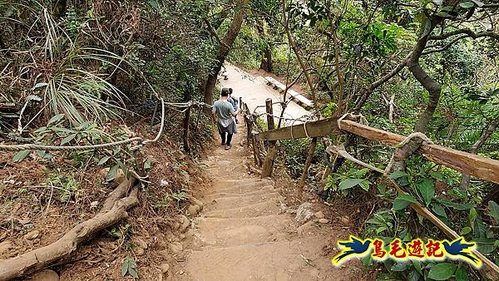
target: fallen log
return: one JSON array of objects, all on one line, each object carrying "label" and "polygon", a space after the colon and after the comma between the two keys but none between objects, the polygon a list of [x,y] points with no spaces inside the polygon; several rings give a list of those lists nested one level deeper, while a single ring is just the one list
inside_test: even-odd
[{"label": "fallen log", "polygon": [[116,202],[118,200],[126,195],[134,184],[135,184],[136,180],[134,177],[131,178],[127,180],[123,180],[109,195],[108,198],[104,201],[103,206],[100,211],[100,213],[104,213],[107,212],[112,209]]},{"label": "fallen log", "polygon": [[[24,276],[31,273],[41,270],[53,263],[69,257],[74,252],[75,252],[82,243],[92,238],[99,232],[111,226],[128,217],[127,210],[138,205],[138,189],[134,188],[126,198],[116,198],[110,209],[105,211],[101,211],[93,218],[75,226],[61,238],[53,243],[13,258],[5,260],[0,260],[0,281],[5,281]],[[125,189],[123,184],[126,182],[130,183],[135,180],[125,180],[117,189],[121,187],[120,191],[113,194],[119,193],[125,195],[122,191]],[[106,200],[106,206],[112,203]],[[126,184],[129,188],[132,184]]]}]

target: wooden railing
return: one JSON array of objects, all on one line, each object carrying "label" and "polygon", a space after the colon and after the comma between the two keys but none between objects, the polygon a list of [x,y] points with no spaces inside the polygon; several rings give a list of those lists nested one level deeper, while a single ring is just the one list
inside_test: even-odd
[{"label": "wooden railing", "polygon": [[[309,137],[318,137],[327,136],[333,134],[341,134],[341,131],[347,132],[373,141],[378,141],[386,145],[395,147],[407,138],[401,135],[381,130],[349,120],[340,120],[341,130],[338,127],[338,118],[331,118],[321,120],[259,133],[255,136],[257,140],[270,140],[274,141],[281,140],[303,138],[307,137],[305,133],[305,129],[307,130]],[[499,184],[499,161],[487,158],[477,155],[433,144],[423,143],[419,152],[428,159],[434,162],[456,170],[462,173],[470,175],[481,179]]]},{"label": "wooden railing", "polygon": [[[267,131],[259,132],[255,126],[257,115],[251,112],[246,104],[241,99],[240,103],[246,120],[248,145],[252,146],[255,157],[255,164],[262,167],[262,177],[269,177],[272,172],[272,166],[276,152],[276,141],[304,138],[312,138],[305,167],[299,184],[303,184],[308,170],[318,137],[323,137],[350,133],[368,140],[375,141],[393,147],[397,147],[408,138],[404,136],[367,126],[346,118],[329,118],[276,129],[272,128],[274,117],[271,106],[272,100],[266,100],[266,111],[269,127]],[[423,141],[414,153],[419,153],[429,160],[471,176],[487,181],[499,184],[499,161],[434,144],[429,141]],[[450,228],[429,210],[420,204],[413,203],[410,207],[430,221],[449,237],[454,239],[460,236]],[[483,274],[493,280],[499,280],[499,267],[476,250],[474,252],[482,261],[485,266],[482,270]],[[392,184],[400,195],[406,193],[391,179]],[[262,142],[268,142],[268,148],[266,152],[262,151]],[[340,157],[338,150],[332,149]],[[379,172],[385,172],[378,169],[374,169]],[[261,155],[265,156],[263,160]]]}]

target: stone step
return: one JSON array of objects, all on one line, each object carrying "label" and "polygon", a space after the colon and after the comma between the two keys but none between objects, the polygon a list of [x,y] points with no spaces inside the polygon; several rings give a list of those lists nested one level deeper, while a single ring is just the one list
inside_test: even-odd
[{"label": "stone step", "polygon": [[233,196],[221,197],[217,198],[205,203],[205,210],[208,211],[216,209],[229,209],[247,206],[247,205],[251,205],[257,203],[262,202],[269,199],[278,198],[280,194],[277,192],[268,192],[264,193],[250,195],[246,194],[237,194]]},{"label": "stone step", "polygon": [[[276,280],[280,281],[303,280],[350,280],[347,274],[343,274],[344,278],[337,276],[343,276],[336,273],[337,269],[330,265],[330,257],[321,255],[323,244],[317,242],[317,237],[296,240],[259,243],[236,246],[212,248],[207,246],[200,251],[193,251],[189,256],[189,263],[185,266],[192,280],[242,281],[253,280]],[[319,263],[322,268],[331,268],[330,271],[323,272],[315,269]]]},{"label": "stone step", "polygon": [[217,191],[215,192],[207,193],[206,196],[211,196],[219,194],[231,194],[231,196],[242,195],[242,196],[246,195],[253,194],[256,192],[272,193],[276,191],[273,186],[269,185],[265,186],[258,186],[236,187],[229,187],[221,189],[217,189]]},{"label": "stone step", "polygon": [[231,246],[247,244],[253,244],[259,242],[269,242],[289,239],[295,236],[294,231],[296,227],[292,219],[288,216],[284,214],[282,215],[273,215],[250,218],[201,218],[196,222],[197,228],[197,241],[192,244],[200,246]]},{"label": "stone step", "polygon": [[[217,171],[221,169],[221,168],[225,169],[230,168],[231,171],[245,171],[246,169],[246,165],[245,167],[243,160],[235,161],[219,160],[219,161],[211,163],[212,162],[206,162],[205,165],[205,170],[209,172],[213,171]],[[224,170],[222,171],[227,171],[225,170]]]},{"label": "stone step", "polygon": [[[211,176],[214,180],[223,179],[228,179],[236,177],[240,177],[241,175],[245,175],[246,177],[247,171],[248,173],[246,166],[242,165],[237,165],[235,166],[224,166],[213,168],[207,168],[205,171],[207,175]],[[253,180],[253,178],[249,176],[246,178],[249,180]]]},{"label": "stone step", "polygon": [[241,187],[254,186],[260,186],[273,185],[272,181],[264,179],[254,179],[256,178],[240,179],[235,180],[231,179],[217,179],[215,178],[213,182],[213,187],[216,191],[219,188],[221,188],[229,186],[237,186]]},{"label": "stone step", "polygon": [[273,199],[268,199],[263,202],[257,203],[236,208],[226,209],[217,208],[216,210],[209,211],[204,213],[204,217],[229,218],[239,218],[254,217],[270,215],[274,214],[278,214],[280,210],[277,198],[271,198]]},{"label": "stone step", "polygon": [[230,191],[214,192],[210,194],[204,194],[204,196],[199,198],[205,203],[208,204],[214,200],[216,200],[220,198],[231,197],[252,196],[259,195],[263,195],[276,192],[276,189],[273,188],[273,186],[266,186],[264,187],[252,190],[248,190],[248,192],[246,192],[240,193],[240,190],[236,188]]},{"label": "stone step", "polygon": [[206,168],[217,168],[223,166],[229,166],[244,165],[244,160],[243,162],[244,157],[238,157],[234,154],[233,156],[234,152],[232,149],[230,157],[225,155],[219,156],[212,156],[208,157],[208,161],[203,161],[202,163],[206,165]]},{"label": "stone step", "polygon": [[226,193],[239,194],[252,192],[262,190],[267,190],[270,192],[275,192],[274,186],[263,181],[250,181],[228,182],[217,182],[213,183],[211,190],[207,191],[206,195],[212,195],[218,193]]}]

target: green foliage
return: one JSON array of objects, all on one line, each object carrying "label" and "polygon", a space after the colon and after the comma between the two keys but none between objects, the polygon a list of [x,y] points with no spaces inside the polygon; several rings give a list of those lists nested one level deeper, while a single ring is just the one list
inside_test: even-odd
[{"label": "green foliage", "polygon": [[[74,6],[69,2],[65,13],[60,14],[51,8],[54,1],[0,1],[1,42],[13,55],[0,50],[0,100],[30,102],[21,121],[27,121],[24,129],[48,123],[32,133],[37,142],[71,145],[106,142],[129,137],[122,132],[111,132],[102,128],[108,119],[121,117],[124,107],[152,97],[152,88],[168,101],[184,101],[199,98],[198,90],[216,61],[219,42],[206,29],[206,18],[219,35],[224,33],[234,12],[227,1],[177,1],[173,6],[169,1],[156,0]],[[442,93],[426,133],[436,143],[468,152],[499,114],[499,95],[497,75],[497,41],[462,33],[440,40],[435,37],[465,29],[485,32],[496,23],[487,20],[497,18],[497,9],[487,8],[489,1],[461,0],[450,6],[444,1],[312,1],[287,1],[291,32],[318,92],[319,106],[324,117],[335,116],[351,111],[367,93],[367,102],[360,110],[374,127],[406,135],[412,133],[419,114],[428,107],[428,93],[407,67],[380,85],[371,84],[389,73],[415,49],[417,40],[431,35],[418,61],[425,72],[442,86]],[[363,195],[377,201],[377,208],[367,220],[364,232],[385,237],[437,237],[440,233],[406,208],[412,203],[419,202],[468,240],[477,241],[479,249],[497,262],[499,206],[491,198],[495,185],[473,179],[466,188],[459,187],[462,176],[459,172],[429,162],[414,155],[406,161],[407,169],[389,175],[408,193],[399,196],[375,175],[350,163],[345,164],[327,179],[325,188],[331,193],[338,193],[345,197]],[[304,82],[302,70],[290,48],[282,20],[281,1],[273,0],[250,1],[250,13],[230,55],[230,60],[250,68],[258,68],[264,51],[270,49],[276,74],[289,74],[289,81]],[[468,269],[452,263],[395,263],[387,260],[385,274],[379,277],[388,280],[453,279],[466,281]],[[112,181],[120,167],[122,171],[133,162],[129,146],[96,152],[61,153],[73,160],[76,166],[95,164],[110,168],[106,179]],[[380,167],[387,164],[394,151],[355,138],[349,145],[353,156]],[[286,152],[286,164],[295,178],[302,173],[308,145],[308,140],[293,140],[280,143]],[[477,151],[482,156],[499,159],[499,134],[496,129]],[[156,208],[178,205],[188,197],[185,189],[176,186],[165,198],[157,199]],[[63,201],[78,193],[71,180],[57,173],[51,180],[54,186],[61,186]],[[19,151],[12,160],[21,161],[29,157],[48,162],[59,156],[43,151]],[[124,275],[137,275],[135,261],[126,260]],[[320,145],[312,165],[331,165],[323,157]],[[16,126],[0,113],[2,131]],[[392,120],[388,119],[389,99],[394,96]],[[264,121],[259,119],[256,124],[265,131]],[[29,30],[19,29],[17,25],[30,26]]]},{"label": "green foliage", "polygon": [[384,209],[380,209],[366,222],[370,227],[365,231],[372,232],[377,237],[383,234],[383,235],[387,237],[394,235],[395,237],[394,226],[397,222],[395,217],[393,211]]},{"label": "green foliage", "polygon": [[[40,19],[34,22],[34,26],[44,24],[38,27],[46,33],[33,45],[32,50],[39,49],[43,51],[44,57],[34,57],[40,60],[33,64],[50,64],[50,68],[46,70],[45,76],[40,75],[40,80],[35,80],[31,90],[40,95],[50,115],[62,113],[74,124],[80,124],[88,120],[97,120],[104,123],[108,118],[117,116],[114,109],[119,109],[123,102],[124,94],[112,84],[102,78],[102,73],[82,67],[87,63],[101,63],[115,66],[116,70],[123,69],[114,62],[126,63],[125,59],[104,49],[83,47],[78,42],[79,38],[72,39],[66,32],[65,27],[69,29],[70,34],[75,34],[78,30],[80,24],[76,23],[74,10],[69,11],[67,21],[58,22],[47,10],[40,10],[36,16]],[[107,102],[102,99],[106,96],[116,102],[114,103]]]},{"label": "green foliage", "polygon": [[274,65],[274,69],[273,72],[278,75],[286,75],[287,73],[287,69],[288,55],[290,51],[288,50],[287,46],[281,45],[277,46],[275,46],[272,51],[272,57]]},{"label": "green foliage", "polygon": [[[389,73],[413,51],[419,38],[431,35],[419,60],[424,71],[442,86],[442,94],[425,134],[436,143],[467,152],[478,141],[489,124],[498,118],[499,96],[497,74],[497,62],[492,59],[497,52],[497,41],[480,38],[471,38],[464,33],[437,40],[432,38],[465,29],[486,31],[477,27],[480,21],[485,27],[493,23],[479,17],[479,7],[490,2],[462,0],[450,7],[443,1],[349,1],[329,2],[317,1],[287,2],[290,29],[319,94],[319,107],[324,118],[351,110],[374,81]],[[497,203],[490,201],[493,185],[473,179],[465,191],[460,187],[462,176],[460,172],[431,163],[419,156],[412,156],[406,162],[407,170],[390,175],[408,194],[399,196],[376,177],[349,163],[344,164],[326,180],[325,188],[330,199],[333,193],[357,199],[360,192],[381,201],[378,208],[368,220],[365,232],[377,235],[412,237],[437,237],[440,233],[433,227],[429,227],[422,217],[415,216],[407,207],[416,202],[426,207],[450,227],[458,231],[469,240],[477,241],[479,248],[493,259],[497,259],[496,246]],[[405,135],[412,133],[419,116],[428,106],[429,93],[406,67],[400,72],[376,88],[360,111],[374,127]],[[449,279],[466,280],[468,268],[456,268],[454,263],[443,265],[423,264],[387,264],[388,277],[413,280],[427,279],[429,274],[439,280]],[[358,138],[349,143],[352,155],[376,166],[385,166],[394,151]],[[302,71],[288,45],[273,46],[274,67],[276,74],[287,75],[289,66],[289,80],[293,81]],[[295,140],[281,143],[286,154],[285,163],[294,177],[301,175],[308,142]],[[480,155],[498,159],[499,135],[496,129],[478,150]],[[247,26],[243,41],[254,49],[258,48],[259,34]],[[232,57],[236,62],[251,61],[248,67],[255,67],[259,52],[249,50],[247,58],[242,55]],[[338,108],[340,96],[348,104],[344,112],[335,112]],[[287,42],[286,33],[273,34],[276,42]],[[392,120],[388,119],[389,102],[392,95],[394,99]],[[314,164],[332,165],[321,159]],[[345,79],[339,86],[338,78],[341,74]],[[497,11],[487,10],[496,16]],[[305,82],[302,76],[298,81]]]},{"label": "green foliage", "polygon": [[488,204],[489,215],[499,224],[499,206],[496,202],[492,201],[489,201]]},{"label": "green foliage", "polygon": [[109,230],[105,230],[110,237],[124,241],[126,241],[130,239],[133,234],[133,229],[131,225],[127,224],[123,224],[115,227],[113,227]]},{"label": "green foliage", "polygon": [[84,122],[75,127],[70,129],[65,122],[65,114],[59,114],[52,117],[48,122],[46,126],[41,127],[34,131],[38,141],[47,141],[47,143],[52,143],[57,142],[61,145],[79,144],[84,141],[96,143],[105,140],[107,134],[98,128],[97,124],[89,121]]},{"label": "green foliage", "polygon": [[446,263],[440,263],[431,267],[431,268],[428,274],[428,278],[430,278],[434,280],[447,280],[451,278],[456,270],[457,266],[456,264]]},{"label": "green foliage", "polygon": [[239,62],[242,66],[246,68],[251,69],[259,68],[260,64],[260,55],[266,46],[267,43],[259,36],[254,28],[250,26],[246,25],[241,28],[239,35],[234,43],[234,47],[229,55],[229,60]]},{"label": "green foliage", "polygon": [[291,176],[295,178],[299,178],[303,171],[304,165],[307,155],[308,140],[304,139],[300,139],[296,140],[285,140],[280,143],[282,149],[286,154],[285,160],[285,164],[289,171]]},{"label": "green foliage", "polygon": [[22,150],[15,154],[12,160],[15,162],[19,162],[25,159],[31,152],[32,151],[26,150]]},{"label": "green foliage", "polygon": [[367,175],[369,171],[366,167],[363,169],[349,169],[348,171],[341,173],[336,173],[329,176],[327,180],[325,188],[326,190],[330,189],[334,191],[338,190],[342,191],[350,189],[354,187],[359,187],[368,192],[371,182],[367,179]]},{"label": "green foliage", "polygon": [[[404,40],[410,40],[411,36],[405,29],[395,24],[386,24],[382,22],[376,22],[369,24],[365,29],[356,19],[352,19],[352,21],[344,21],[340,22],[340,34],[347,40],[354,42],[363,40],[363,44],[362,53],[350,53],[356,56],[363,55],[381,57],[387,56],[397,50],[399,43]],[[361,33],[355,31],[359,29],[364,31]],[[359,37],[351,37],[353,35]]]},{"label": "green foliage", "polygon": [[442,58],[446,61],[446,71],[447,71],[456,78],[457,82],[460,80],[463,81],[467,81],[474,78],[475,74],[484,64],[482,57],[482,55],[477,52],[477,49],[474,45],[472,41],[467,40],[451,46],[447,51],[442,54]]},{"label": "green foliage", "polygon": [[[126,106],[153,97],[153,88],[168,101],[175,101],[195,99],[201,95],[197,88],[205,78],[215,59],[215,43],[211,41],[201,23],[210,11],[209,4],[204,1],[191,1],[174,5],[160,0],[141,3],[97,3],[76,5],[71,2],[33,1],[3,2],[0,23],[5,28],[0,39],[3,51],[0,60],[0,87],[10,89],[1,93],[2,100],[23,102],[29,95],[40,98],[40,104],[30,103],[22,119],[29,120],[24,129],[37,124],[37,119],[44,121],[55,115],[63,114],[73,127],[89,121],[102,126],[110,119],[116,119],[124,114]],[[28,25],[30,29],[17,29],[16,24]],[[10,126],[2,119],[0,126]],[[124,19],[112,22],[111,17]]]},{"label": "green foliage", "polygon": [[268,126],[265,119],[262,118],[264,117],[259,117],[255,119],[255,124],[258,129],[259,130],[263,132],[268,130]]},{"label": "green foliage", "polygon": [[337,106],[334,102],[330,102],[323,108],[322,113],[322,115],[326,118],[332,117],[333,113],[336,111],[337,107]]},{"label": "green foliage", "polygon": [[134,258],[129,256],[127,256],[124,260],[121,267],[121,276],[125,277],[126,276],[130,276],[134,278],[134,279],[138,279],[139,278],[138,274],[138,270],[136,262]]},{"label": "green foliage", "polygon": [[189,193],[188,191],[183,189],[177,190],[176,191],[172,189],[162,198],[161,198],[154,203],[154,207],[158,209],[166,209],[171,207],[175,207],[178,211],[180,208],[180,204],[188,200],[189,198]]},{"label": "green foliage", "polygon": [[77,180],[73,177],[71,175],[67,175],[62,173],[57,172],[48,175],[48,177],[45,182],[46,186],[56,190],[56,192],[59,196],[58,198],[60,202],[64,202],[64,203],[68,202],[76,196],[79,188],[79,184]]},{"label": "green foliage", "polygon": [[427,178],[424,179],[416,183],[416,188],[419,194],[423,199],[423,203],[424,202],[426,206],[429,206],[431,201],[435,194],[435,190],[434,186],[433,181]]},{"label": "green foliage", "polygon": [[393,204],[393,209],[396,211],[404,210],[407,207],[412,203],[417,203],[417,201],[415,197],[409,194],[402,194],[404,195],[399,195],[398,197],[394,199]]}]

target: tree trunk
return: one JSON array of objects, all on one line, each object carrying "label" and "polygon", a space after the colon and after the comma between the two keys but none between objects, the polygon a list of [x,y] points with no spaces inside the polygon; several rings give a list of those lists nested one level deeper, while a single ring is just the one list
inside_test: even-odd
[{"label": "tree trunk", "polygon": [[[493,120],[484,128],[480,137],[472,146],[470,150],[470,153],[477,154],[479,150],[487,140],[495,131],[499,125],[499,118],[497,118]],[[470,182],[470,176],[465,174],[463,174],[462,179],[460,185],[460,189],[463,190],[467,190],[468,187]]]},{"label": "tree trunk", "polygon": [[313,86],[312,80],[302,57],[299,50],[297,45],[290,30],[289,25],[286,8],[286,1],[284,0],[282,2],[283,6],[283,10],[284,28],[286,32],[288,38],[289,44],[291,47],[294,53],[305,76],[307,83],[309,86],[312,97],[314,108],[317,108],[317,103],[314,85]]},{"label": "tree trunk", "polygon": [[312,162],[315,151],[317,144],[317,137],[313,137],[311,142],[309,146],[309,148],[306,161],[305,162],[304,169],[302,173],[302,175],[298,183],[298,187],[300,190],[305,186],[305,182],[307,178],[308,174],[308,171]]},{"label": "tree trunk", "polygon": [[213,66],[207,79],[205,84],[204,95],[204,102],[208,104],[213,104],[213,94],[217,80],[217,76],[225,59],[229,52],[234,42],[238,35],[247,12],[246,6],[250,0],[238,0],[236,7],[236,12],[229,28],[223,39],[219,43],[219,48],[217,58],[217,62]]},{"label": "tree trunk", "polygon": [[221,68],[222,63],[217,62],[213,68],[208,76],[207,80],[205,84],[204,95],[204,102],[207,104],[213,104],[213,95],[217,79],[217,75]]},{"label": "tree trunk", "polygon": [[260,69],[261,69],[267,72],[272,72],[273,67],[272,58],[272,47],[268,41],[267,42],[267,38],[264,27],[264,23],[262,20],[259,25],[256,26],[257,30],[258,33],[261,39],[262,40],[266,42],[265,47],[265,49],[261,50],[261,56],[262,56],[260,65]]},{"label": "tree trunk", "polygon": [[272,48],[270,44],[267,44],[262,54],[262,58],[260,66],[260,68],[267,72],[271,72],[273,71],[272,52]]},{"label": "tree trunk", "polygon": [[420,65],[419,60],[427,44],[430,35],[433,30],[442,20],[440,17],[433,17],[429,19],[430,23],[429,29],[419,38],[412,52],[408,62],[408,69],[420,83],[429,93],[429,100],[426,108],[420,115],[415,126],[415,131],[425,133],[427,129],[427,126],[431,119],[438,105],[438,104],[442,89],[441,85],[437,81],[430,77]]},{"label": "tree trunk", "polygon": [[429,76],[421,67],[418,62],[409,66],[409,69],[413,74],[416,78],[429,93],[429,100],[426,109],[420,114],[419,118],[416,123],[414,131],[425,133],[428,125],[438,105],[438,104],[442,89],[440,84]]}]

